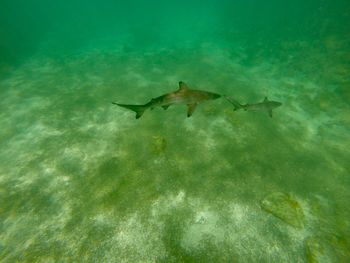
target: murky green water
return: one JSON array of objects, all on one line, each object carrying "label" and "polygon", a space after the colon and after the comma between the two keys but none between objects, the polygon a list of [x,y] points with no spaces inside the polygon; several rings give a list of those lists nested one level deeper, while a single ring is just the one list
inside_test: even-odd
[{"label": "murky green water", "polygon": [[[175,2],[65,1],[60,2],[5,0],[0,5],[0,262],[350,262],[350,173],[350,32],[350,4],[346,1],[296,1],[292,3],[253,1],[179,1]],[[110,103],[143,104],[156,97],[177,90],[179,81],[185,81],[191,89],[205,90],[233,97],[242,104],[263,102],[264,96],[284,104],[274,110],[272,119],[266,112],[233,111],[233,105],[223,98],[199,104],[192,117],[187,118],[187,105],[174,105],[165,111],[160,108],[148,110],[136,121],[134,112]]]}]

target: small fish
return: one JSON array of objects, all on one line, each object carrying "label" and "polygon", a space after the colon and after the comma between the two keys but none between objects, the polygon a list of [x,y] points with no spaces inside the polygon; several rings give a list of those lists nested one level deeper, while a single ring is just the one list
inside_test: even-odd
[{"label": "small fish", "polygon": [[218,98],[222,96],[215,93],[205,91],[189,89],[187,85],[181,81],[179,83],[179,88],[177,91],[169,93],[163,95],[152,99],[147,103],[143,105],[136,105],[120,104],[115,102],[111,102],[114,104],[126,108],[135,112],[136,114],[136,119],[140,118],[147,109],[152,109],[156,107],[161,107],[165,110],[170,106],[174,104],[187,104],[188,108],[187,113],[187,117],[191,116],[195,110],[198,103],[209,100],[213,100]]},{"label": "small fish", "polygon": [[272,117],[272,110],[282,105],[282,103],[275,101],[269,101],[267,97],[260,103],[250,104],[241,104],[237,101],[231,97],[226,97],[225,95],[225,97],[229,102],[233,104],[234,108],[235,111],[240,109],[244,109],[246,111],[264,111],[268,112],[269,116]]}]

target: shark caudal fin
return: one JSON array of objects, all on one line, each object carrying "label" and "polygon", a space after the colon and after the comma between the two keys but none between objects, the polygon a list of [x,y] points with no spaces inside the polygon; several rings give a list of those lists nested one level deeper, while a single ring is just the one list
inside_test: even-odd
[{"label": "shark caudal fin", "polygon": [[234,107],[234,111],[238,110],[239,109],[244,108],[244,106],[237,101],[235,100],[231,97],[224,96]]},{"label": "shark caudal fin", "polygon": [[111,103],[117,105],[118,105],[118,106],[126,108],[135,112],[136,114],[136,119],[138,119],[142,116],[144,112],[144,111],[148,108],[143,105],[133,105],[121,104],[113,102]]}]

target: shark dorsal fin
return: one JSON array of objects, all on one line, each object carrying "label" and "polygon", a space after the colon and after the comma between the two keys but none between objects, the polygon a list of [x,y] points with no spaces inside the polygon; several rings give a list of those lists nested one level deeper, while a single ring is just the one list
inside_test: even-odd
[{"label": "shark dorsal fin", "polygon": [[187,85],[185,85],[187,84],[182,81],[180,81],[179,84],[179,91],[184,91],[189,89]]},{"label": "shark dorsal fin", "polygon": [[263,101],[263,102],[267,102],[268,100],[268,98],[266,96]]}]

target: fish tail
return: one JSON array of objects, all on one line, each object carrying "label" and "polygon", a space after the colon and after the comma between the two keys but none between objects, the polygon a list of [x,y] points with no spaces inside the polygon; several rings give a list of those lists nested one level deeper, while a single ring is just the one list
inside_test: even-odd
[{"label": "fish tail", "polygon": [[244,105],[241,104],[237,101],[231,97],[229,97],[225,96],[225,97],[234,107],[234,111],[238,110],[239,109],[244,108]]},{"label": "fish tail", "polygon": [[133,105],[121,104],[113,102],[111,103],[117,105],[118,105],[118,106],[126,108],[131,110],[135,112],[136,114],[136,119],[139,119],[143,114],[147,108],[143,105]]}]

